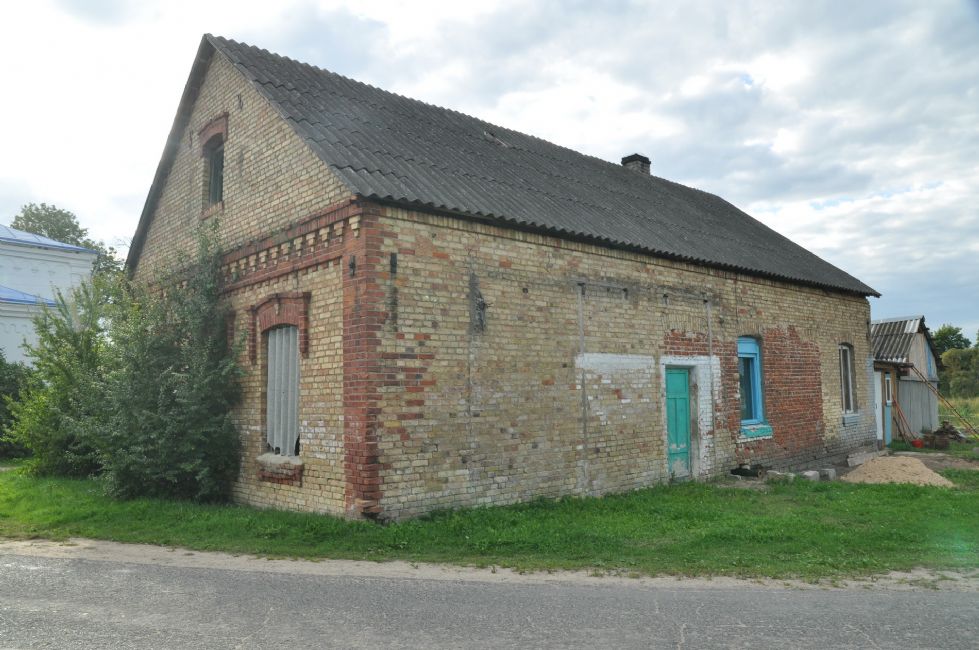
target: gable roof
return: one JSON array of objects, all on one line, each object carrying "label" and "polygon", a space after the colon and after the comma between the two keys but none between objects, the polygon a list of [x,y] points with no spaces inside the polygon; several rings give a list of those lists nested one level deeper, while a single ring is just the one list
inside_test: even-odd
[{"label": "gable roof", "polygon": [[[167,146],[175,148],[180,136],[177,122],[186,118],[212,52],[220,51],[265,98],[311,149],[354,194],[377,201],[492,221],[510,227],[528,229],[720,268],[863,295],[880,295],[869,286],[796,244],[715,195],[630,169],[453,111],[397,95],[285,57],[227,39],[205,35]],[[166,151],[126,262],[132,268],[138,258],[151,212],[165,175]]]},{"label": "gable roof", "polygon": [[53,239],[13,228],[8,226],[0,225],[0,242],[10,243],[20,245],[62,250],[97,254],[97,251],[86,248],[57,241]]},{"label": "gable roof", "polygon": [[874,360],[891,363],[910,364],[910,350],[916,336],[920,333],[924,335],[933,356],[940,365],[941,361],[933,342],[930,332],[925,324],[924,316],[912,316],[871,321],[871,334]]}]

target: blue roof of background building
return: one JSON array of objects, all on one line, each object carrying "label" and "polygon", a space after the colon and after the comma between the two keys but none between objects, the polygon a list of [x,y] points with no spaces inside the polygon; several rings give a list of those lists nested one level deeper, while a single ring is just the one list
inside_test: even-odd
[{"label": "blue roof of background building", "polygon": [[29,304],[44,304],[50,306],[55,305],[55,301],[50,299],[44,298],[4,286],[0,286],[0,303]]},{"label": "blue roof of background building", "polygon": [[0,242],[3,242],[47,248],[98,254],[98,251],[57,241],[46,237],[15,229],[8,226],[0,225]]}]

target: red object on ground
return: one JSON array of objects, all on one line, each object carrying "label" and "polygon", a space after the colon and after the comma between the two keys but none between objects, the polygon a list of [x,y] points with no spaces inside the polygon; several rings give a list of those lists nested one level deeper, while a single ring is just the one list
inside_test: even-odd
[{"label": "red object on ground", "polygon": [[924,445],[923,440],[919,439],[915,439],[911,441],[911,445],[916,448],[923,448]]}]

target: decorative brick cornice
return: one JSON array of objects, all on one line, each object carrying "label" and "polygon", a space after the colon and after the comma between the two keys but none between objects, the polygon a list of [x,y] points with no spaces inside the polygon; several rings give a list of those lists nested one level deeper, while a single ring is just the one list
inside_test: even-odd
[{"label": "decorative brick cornice", "polygon": [[198,133],[200,146],[200,152],[201,156],[207,155],[206,146],[215,136],[220,136],[222,142],[227,141],[228,121],[228,113],[225,112],[209,121]]},{"label": "decorative brick cornice", "polygon": [[273,327],[285,325],[291,325],[298,328],[300,353],[304,358],[308,358],[309,350],[309,305],[311,298],[311,292],[292,291],[275,293],[268,296],[261,302],[249,308],[248,351],[250,362],[254,365],[257,361],[258,336]]},{"label": "decorative brick cornice", "polygon": [[223,270],[225,278],[225,291],[230,292],[259,283],[269,281],[290,273],[340,258],[343,254],[345,240],[359,237],[361,216],[364,212],[364,206],[359,200],[351,199],[335,204],[276,234],[237,248],[224,255]]}]

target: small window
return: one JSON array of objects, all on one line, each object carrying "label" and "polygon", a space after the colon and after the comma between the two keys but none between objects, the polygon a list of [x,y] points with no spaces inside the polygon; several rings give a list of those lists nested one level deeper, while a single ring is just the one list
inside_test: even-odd
[{"label": "small window", "polygon": [[839,347],[841,386],[841,392],[843,412],[848,414],[857,412],[856,389],[856,378],[855,373],[853,348],[848,344],[841,344]]},{"label": "small window", "polygon": [[204,180],[205,196],[205,209],[223,202],[224,151],[224,142],[220,136],[215,136],[205,145],[205,176]]},{"label": "small window", "polygon": [[[741,421],[743,427],[765,424],[764,408],[761,377],[762,373],[760,347],[756,339],[749,337],[740,337],[738,342],[739,385],[740,391]],[[769,428],[765,433],[771,433]]]}]

